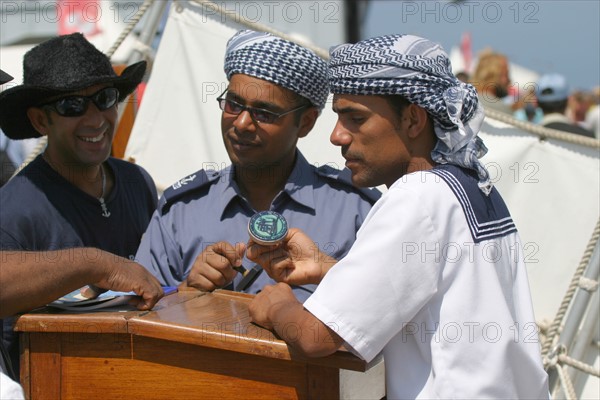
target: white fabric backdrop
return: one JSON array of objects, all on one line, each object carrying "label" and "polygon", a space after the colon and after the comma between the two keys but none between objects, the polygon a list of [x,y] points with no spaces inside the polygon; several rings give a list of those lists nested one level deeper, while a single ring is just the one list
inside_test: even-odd
[{"label": "white fabric backdrop", "polygon": [[[487,119],[481,135],[490,150],[484,159],[498,187],[508,204],[522,236],[537,320],[553,318],[575,269],[578,264],[599,216],[600,166],[598,149],[551,140],[541,141],[535,136],[506,124]],[[180,178],[201,168],[222,168],[229,163],[220,135],[220,112],[215,98],[226,88],[226,78],[222,68],[226,41],[241,27],[231,23],[227,26],[213,19],[198,6],[182,4],[179,8],[172,9],[153,68],[152,73],[126,152],[126,158],[131,157],[150,172],[159,187],[163,189]],[[335,122],[335,115],[327,105],[314,130],[298,143],[300,148],[312,164],[330,163],[341,167],[345,164],[337,149],[327,139]]]}]

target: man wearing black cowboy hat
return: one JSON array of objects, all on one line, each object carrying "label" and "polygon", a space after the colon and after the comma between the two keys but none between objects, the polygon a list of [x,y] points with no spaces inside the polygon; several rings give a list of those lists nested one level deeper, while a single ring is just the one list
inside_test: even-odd
[{"label": "man wearing black cowboy hat", "polygon": [[[156,205],[157,195],[153,180],[144,169],[125,161],[109,157],[118,117],[117,104],[131,94],[143,78],[146,66],[144,61],[128,66],[120,76],[116,75],[108,58],[78,33],[52,38],[35,47],[23,57],[23,84],[8,89],[0,93],[0,126],[9,138],[18,139],[47,136],[46,150],[0,189],[0,250],[51,250],[86,246],[99,248],[114,254],[132,259]],[[18,350],[15,339],[6,343],[7,336],[15,337],[11,326],[4,320],[4,342],[9,345],[14,364],[18,361]]]}]

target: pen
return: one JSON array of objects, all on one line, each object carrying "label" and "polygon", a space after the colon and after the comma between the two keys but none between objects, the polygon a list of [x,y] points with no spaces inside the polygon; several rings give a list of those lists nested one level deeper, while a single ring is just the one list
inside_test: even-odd
[{"label": "pen", "polygon": [[259,276],[263,270],[259,265],[255,265],[250,269],[244,271],[243,277],[240,281],[235,288],[236,291],[243,291],[250,287]]},{"label": "pen", "polygon": [[244,278],[249,272],[250,271],[246,269],[242,266],[238,266],[240,267],[233,267],[233,269],[240,273]]}]

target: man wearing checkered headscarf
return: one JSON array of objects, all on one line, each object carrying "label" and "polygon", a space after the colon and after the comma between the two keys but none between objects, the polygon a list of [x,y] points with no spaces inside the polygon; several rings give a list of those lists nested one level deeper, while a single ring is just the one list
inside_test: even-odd
[{"label": "man wearing checkered headscarf", "polygon": [[[300,230],[293,231],[276,249],[252,245],[246,254],[283,284],[265,288],[248,306],[254,322],[272,329],[292,347],[307,356],[326,356],[345,346],[368,362],[383,354],[386,370],[386,397],[395,399],[484,398],[549,398],[547,375],[543,369],[537,341],[522,340],[524,331],[536,327],[520,238],[510,214],[497,189],[491,186],[477,156],[486,151],[476,135],[483,117],[474,89],[452,77],[448,59],[439,46],[425,39],[409,36],[391,35],[337,47],[331,50],[330,83],[334,95],[333,108],[339,118],[331,136],[332,143],[340,147],[356,185],[385,184],[389,189],[372,208],[347,256],[336,262],[323,253],[314,254],[314,239]],[[320,285],[302,305],[291,294],[290,288],[309,280]],[[294,325],[294,332],[310,332],[314,335],[292,335],[286,326]]]},{"label": "man wearing checkered headscarf", "polygon": [[363,95],[398,95],[427,110],[434,120],[434,128],[438,141],[432,153],[432,157],[435,162],[443,164],[453,164],[475,170],[479,176],[481,189],[488,193],[492,187],[487,170],[479,160],[488,151],[483,142],[477,135],[484,118],[483,108],[479,105],[476,91],[471,85],[461,82],[453,75],[449,59],[441,46],[426,39],[410,35],[390,35],[366,40],[354,45],[346,44],[332,48],[329,69],[330,84],[332,93]]},{"label": "man wearing checkered headscarf", "polygon": [[271,82],[290,90],[309,100],[316,107],[320,109],[324,107],[329,92],[327,80],[327,66],[324,60],[311,51],[292,42],[267,33],[247,30],[243,30],[235,34],[227,43],[224,68],[228,80],[235,74],[243,74]]},{"label": "man wearing checkered headscarf", "polygon": [[[224,67],[228,81],[227,89],[216,99],[221,110],[221,136],[232,164],[220,170],[200,170],[178,181],[165,191],[157,212],[145,234],[135,259],[160,278],[162,285],[192,287],[207,291],[225,287],[234,290],[253,294],[261,291],[264,285],[275,283],[262,269],[244,257],[243,247],[234,244],[248,242],[248,222],[257,211],[274,211],[284,216],[289,226],[300,227],[310,233],[321,246],[328,246],[333,257],[342,258],[356,238],[356,233],[371,207],[381,194],[377,190],[354,188],[347,170],[343,171],[328,166],[318,167],[311,165],[297,148],[297,141],[309,134],[328,96],[326,63],[314,53],[294,43],[267,33],[244,30],[235,34],[227,43]],[[316,284],[303,284],[292,289],[298,299],[303,300],[313,292]]]}]

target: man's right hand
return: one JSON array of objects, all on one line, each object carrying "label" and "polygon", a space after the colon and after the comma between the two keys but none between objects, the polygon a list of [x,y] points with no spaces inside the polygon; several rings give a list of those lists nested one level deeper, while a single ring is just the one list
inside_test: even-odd
[{"label": "man's right hand", "polygon": [[223,241],[208,246],[196,259],[186,280],[180,285],[179,289],[184,290],[190,287],[204,291],[212,291],[216,289],[224,287],[232,281],[238,272],[234,268],[242,266],[242,261],[245,251],[245,244],[239,242],[235,247],[231,244]]},{"label": "man's right hand", "polygon": [[337,261],[331,257],[321,252],[316,244],[300,229],[293,228],[289,230],[282,243],[277,245],[265,246],[249,241],[246,255],[249,259],[261,265],[270,277],[278,282],[282,282],[292,285],[318,284],[326,273]]},{"label": "man's right hand", "polygon": [[92,284],[99,288],[117,291],[128,292],[133,291],[142,298],[136,306],[141,310],[149,310],[163,297],[164,293],[159,281],[149,272],[138,263],[122,258],[117,259],[112,254],[107,261],[102,263],[104,268],[103,278]]}]

